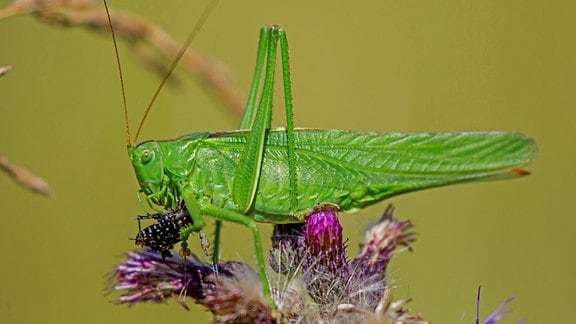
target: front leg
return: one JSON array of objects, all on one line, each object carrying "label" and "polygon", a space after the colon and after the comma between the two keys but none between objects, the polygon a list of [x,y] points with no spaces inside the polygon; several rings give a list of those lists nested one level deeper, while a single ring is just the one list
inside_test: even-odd
[{"label": "front leg", "polygon": [[182,241],[181,246],[180,255],[185,256],[189,256],[191,253],[187,241],[190,235],[195,232],[200,232],[205,226],[205,222],[200,207],[193,191],[190,185],[185,185],[180,190],[183,201],[184,199],[185,206],[188,211],[192,220],[192,225],[189,226],[181,230],[180,236]]}]

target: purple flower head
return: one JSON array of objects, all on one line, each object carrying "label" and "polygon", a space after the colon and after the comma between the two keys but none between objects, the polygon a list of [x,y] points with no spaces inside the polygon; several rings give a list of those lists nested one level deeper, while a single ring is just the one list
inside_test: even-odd
[{"label": "purple flower head", "polygon": [[342,257],[345,251],[345,247],[343,243],[342,234],[342,227],[339,222],[336,211],[332,208],[320,209],[311,213],[306,219],[303,234],[305,238],[305,243],[310,254],[317,256],[326,256],[328,262],[334,262],[334,266],[342,266],[346,260]]},{"label": "purple flower head", "polygon": [[310,294],[315,301],[322,304],[332,303],[344,300],[347,293],[347,287],[349,276],[348,264],[345,253],[346,248],[343,242],[342,233],[342,228],[337,217],[336,211],[332,208],[320,209],[313,212],[307,217],[303,232],[304,240],[302,250],[302,268],[304,269],[303,276]]},{"label": "purple flower head", "polygon": [[[303,232],[305,248],[307,253],[306,256],[313,259],[308,261],[329,271],[343,271],[340,275],[348,275],[347,271],[348,265],[345,254],[346,248],[343,241],[342,232],[342,227],[339,222],[335,209],[316,210],[307,217]],[[313,264],[305,264],[305,266],[313,266]]]},{"label": "purple flower head", "polygon": [[144,302],[164,302],[169,298],[173,298],[187,309],[185,298],[190,297],[210,310],[214,315],[214,322],[252,322],[271,323],[275,322],[274,312],[267,304],[261,294],[261,287],[258,276],[252,268],[245,264],[237,262],[227,262],[213,266],[202,263],[193,257],[182,258],[178,257],[164,258],[160,252],[145,249],[141,251],[128,253],[125,260],[114,271],[111,279],[113,287],[111,290],[124,291],[118,302],[132,305]]},{"label": "purple flower head", "polygon": [[[351,262],[347,261],[346,248],[336,210],[330,206],[320,206],[305,218],[305,224],[276,225],[272,241],[271,261],[272,267],[276,272],[289,278],[294,289],[282,289],[277,294],[283,302],[279,303],[284,311],[294,298],[301,300],[311,299],[317,307],[315,314],[323,314],[322,320],[332,320],[343,321],[352,320],[361,312],[360,319],[366,319],[365,314],[372,314],[381,302],[388,297],[383,295],[388,291],[384,279],[386,267],[397,247],[406,246],[413,241],[412,234],[405,231],[410,228],[410,222],[399,222],[392,219],[393,208],[388,208],[380,221],[369,229],[361,253]],[[390,318],[415,318],[409,316],[400,304],[380,306]],[[302,306],[298,305],[293,313],[302,314]],[[294,295],[294,290],[301,292]]]},{"label": "purple flower head", "polygon": [[392,217],[394,209],[392,205],[389,205],[384,212],[382,217],[366,231],[364,243],[361,246],[361,250],[357,256],[351,261],[352,277],[354,286],[360,286],[365,288],[359,296],[366,303],[371,304],[376,303],[381,299],[383,290],[380,286],[385,285],[385,276],[387,267],[395,251],[400,247],[404,247],[410,250],[410,244],[414,242],[414,233],[407,231],[413,227],[409,221],[399,222]]},{"label": "purple flower head", "polygon": [[495,324],[501,320],[512,311],[510,310],[505,310],[505,308],[508,304],[514,300],[514,297],[509,297],[511,298],[506,299],[494,312],[489,315],[483,323],[486,324]]},{"label": "purple flower head", "polygon": [[[516,297],[510,297],[500,304],[495,311],[488,316],[483,322],[483,324],[496,324],[509,314],[512,310],[504,310]],[[480,297],[481,287],[478,287],[477,295],[476,308],[476,324],[479,324],[479,315]],[[522,320],[517,323],[520,324],[524,323],[524,320]]]},{"label": "purple flower head", "polygon": [[167,298],[186,290],[184,278],[184,264],[179,262],[174,262],[172,258],[164,260],[160,254],[149,250],[145,250],[137,252],[129,252],[125,260],[115,269],[112,279],[115,283],[113,289],[127,292],[120,296],[120,303],[124,303],[133,304],[141,302],[163,302]]}]

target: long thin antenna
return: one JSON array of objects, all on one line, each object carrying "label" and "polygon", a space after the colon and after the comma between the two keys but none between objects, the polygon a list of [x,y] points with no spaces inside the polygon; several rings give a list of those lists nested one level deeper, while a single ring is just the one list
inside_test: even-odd
[{"label": "long thin antenna", "polygon": [[184,54],[189,46],[197,35],[216,6],[220,0],[213,0],[206,6],[199,19],[196,23],[193,29],[188,36],[186,40],[168,69],[167,72],[161,81],[152,98],[141,120],[136,133],[134,140],[136,143],[144,123],[149,113],[161,90],[177,65],[181,58]]},{"label": "long thin antenna", "polygon": [[110,15],[106,0],[103,0],[104,5],[106,12],[109,25],[113,41],[115,53],[119,74],[121,89],[123,105],[125,123],[125,127],[127,139],[127,145],[131,147],[131,139],[129,127],[129,123],[127,106],[123,76],[119,54],[117,44],[116,37]]}]

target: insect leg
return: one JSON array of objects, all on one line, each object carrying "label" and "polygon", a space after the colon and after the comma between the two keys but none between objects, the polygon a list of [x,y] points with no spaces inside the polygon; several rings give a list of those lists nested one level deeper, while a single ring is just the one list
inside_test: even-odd
[{"label": "insect leg", "polygon": [[268,38],[266,60],[266,68],[264,82],[260,102],[253,121],[250,134],[248,138],[235,173],[232,192],[235,203],[239,206],[240,212],[243,214],[249,211],[253,203],[259,179],[263,157],[265,138],[268,129],[270,128],[272,115],[272,110],[273,90],[278,33],[274,33],[274,28],[270,27],[272,32]]},{"label": "insect leg", "polygon": [[192,220],[192,225],[188,226],[180,232],[180,236],[182,241],[180,254],[185,256],[192,254],[188,248],[187,241],[190,234],[194,232],[198,232],[202,230],[205,226],[205,221],[204,221],[200,207],[192,190],[189,185],[185,185],[181,190],[185,206],[189,213]]},{"label": "insect leg", "polygon": [[[258,96],[258,92],[262,78],[262,71],[264,66],[266,55],[266,50],[269,34],[269,28],[266,26],[261,28],[260,32],[255,69],[249,95],[238,129],[248,129],[252,123],[255,113]],[[214,235],[214,241],[212,253],[212,260],[214,264],[218,264],[219,252],[219,244],[222,225],[222,221],[216,219]]]},{"label": "insect leg", "polygon": [[248,98],[238,129],[248,129],[251,125],[253,121],[258,97],[258,92],[262,78],[262,71],[265,64],[266,52],[269,36],[269,26],[265,26],[260,29],[260,33],[258,45],[256,63]]},{"label": "insect leg", "polygon": [[266,131],[271,126],[272,112],[273,90],[277,44],[280,42],[281,57],[285,104],[287,148],[289,169],[290,195],[291,210],[298,210],[297,195],[297,184],[294,148],[292,100],[288,43],[285,31],[277,26],[269,26],[261,29],[256,68],[249,99],[240,126],[242,128],[246,128],[254,113],[256,94],[260,82],[262,67],[264,63],[264,55],[266,51],[266,73],[260,101],[251,129],[251,133],[237,170],[234,182],[234,198],[243,213],[249,210],[255,197],[262,160]]},{"label": "insect leg", "polygon": [[271,291],[266,274],[264,256],[259,230],[254,220],[249,217],[236,212],[213,205],[203,205],[201,208],[202,213],[213,217],[219,220],[237,223],[245,226],[251,229],[253,234],[254,246],[260,278],[262,283],[264,296],[269,305],[275,308],[276,307],[271,295]]},{"label": "insect leg", "polygon": [[214,233],[212,253],[212,262],[214,265],[218,264],[219,258],[219,253],[220,247],[219,243],[221,234],[222,225],[222,221],[220,220],[216,220]]},{"label": "insect leg", "polygon": [[296,170],[295,163],[296,165],[294,150],[294,142],[293,131],[294,127],[293,120],[291,84],[290,72],[289,55],[288,43],[286,33],[284,29],[278,28],[273,31],[279,34],[283,81],[285,105],[287,148],[289,169],[290,193],[290,203],[291,211],[298,210],[297,194],[298,196],[297,185]]}]

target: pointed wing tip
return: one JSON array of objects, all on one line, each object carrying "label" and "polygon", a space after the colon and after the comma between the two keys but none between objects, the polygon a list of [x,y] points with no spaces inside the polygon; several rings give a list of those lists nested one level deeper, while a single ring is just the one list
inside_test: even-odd
[{"label": "pointed wing tip", "polygon": [[512,170],[508,171],[509,174],[515,176],[527,176],[531,174],[532,173],[528,171],[523,169],[517,168],[513,169],[510,169]]}]

